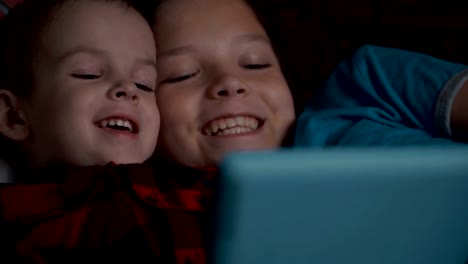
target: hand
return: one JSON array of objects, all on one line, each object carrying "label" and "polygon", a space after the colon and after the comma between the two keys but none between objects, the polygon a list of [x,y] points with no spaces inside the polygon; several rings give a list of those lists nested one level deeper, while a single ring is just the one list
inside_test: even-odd
[{"label": "hand", "polygon": [[450,120],[450,124],[451,130],[455,140],[464,142],[468,142],[468,80],[467,80],[457,94],[454,100],[452,107]]}]

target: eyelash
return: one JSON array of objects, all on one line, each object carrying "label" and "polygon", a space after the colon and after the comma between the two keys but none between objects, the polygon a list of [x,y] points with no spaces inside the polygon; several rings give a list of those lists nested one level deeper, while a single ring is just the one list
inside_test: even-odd
[{"label": "eyelash", "polygon": [[[173,78],[166,79],[163,83],[172,83],[181,82],[193,77],[198,74],[198,70],[197,72]],[[245,68],[251,70],[259,70],[267,68],[271,66],[271,64],[247,64],[242,66]]]},{"label": "eyelash", "polygon": [[151,88],[145,85],[137,83],[135,83],[135,84],[137,88],[143,90],[141,91],[149,92],[153,92],[155,91]]},{"label": "eyelash", "polygon": [[71,74],[73,77],[81,79],[90,80],[97,79],[101,76],[98,75],[90,74]]},{"label": "eyelash", "polygon": [[[92,80],[100,78],[100,76],[99,75],[89,74],[71,74],[73,77],[86,80]],[[145,85],[139,83],[135,83],[135,86],[139,89],[146,92],[153,92],[155,91],[151,88]]]},{"label": "eyelash", "polygon": [[181,82],[193,77],[198,74],[198,71],[196,72],[173,78],[166,79],[163,83],[172,83]]},{"label": "eyelash", "polygon": [[251,70],[258,70],[267,68],[271,66],[270,64],[247,64],[242,66],[245,68]]}]

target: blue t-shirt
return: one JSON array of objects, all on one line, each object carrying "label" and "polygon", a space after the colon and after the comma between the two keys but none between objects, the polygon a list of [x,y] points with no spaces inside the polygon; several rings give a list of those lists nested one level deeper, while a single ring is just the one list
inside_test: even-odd
[{"label": "blue t-shirt", "polygon": [[385,145],[458,144],[451,140],[450,123],[449,124],[451,106],[456,93],[468,79],[468,66],[439,59],[423,54],[404,50],[367,45],[360,48],[351,56],[339,64],[298,118],[294,146],[350,146]]}]

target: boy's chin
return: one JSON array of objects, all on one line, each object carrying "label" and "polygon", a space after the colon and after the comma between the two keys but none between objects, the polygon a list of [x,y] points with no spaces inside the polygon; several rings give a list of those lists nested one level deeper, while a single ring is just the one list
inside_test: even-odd
[{"label": "boy's chin", "polygon": [[142,163],[148,159],[149,157],[144,156],[130,155],[126,155],[118,156],[112,155],[114,156],[105,156],[90,160],[82,161],[84,162],[79,162],[74,165],[83,166],[90,166],[97,165],[104,166],[112,163],[113,164],[117,165],[124,164],[137,164]]},{"label": "boy's chin", "polygon": [[113,159],[109,159],[104,162],[103,162],[99,165],[106,165],[110,163],[117,164],[115,165],[124,164],[139,164],[144,162],[148,158],[115,158]]}]

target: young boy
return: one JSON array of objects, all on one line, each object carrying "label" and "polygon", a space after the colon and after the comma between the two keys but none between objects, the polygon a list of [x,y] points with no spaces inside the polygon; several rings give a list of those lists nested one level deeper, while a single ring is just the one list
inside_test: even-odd
[{"label": "young boy", "polygon": [[[158,53],[158,85],[156,90],[161,119],[161,128],[157,151],[160,157],[169,158],[188,166],[217,165],[228,152],[243,150],[274,149],[281,146],[289,128],[296,129],[294,145],[298,147],[365,144],[370,145],[455,144],[449,134],[436,134],[434,116],[437,97],[443,86],[458,87],[438,105],[437,111],[446,116],[453,109],[453,116],[467,112],[451,106],[456,94],[458,101],[463,100],[463,88],[459,94],[458,90],[467,80],[457,75],[467,66],[443,61],[418,53],[368,46],[361,48],[350,62],[346,61],[338,68],[325,85],[324,94],[316,96],[305,111],[299,115],[298,126],[294,128],[294,109],[289,90],[267,34],[245,0],[166,0],[159,3],[153,25]],[[443,118],[444,126],[455,123]],[[386,68],[382,67],[386,63],[393,66]]]},{"label": "young boy", "polygon": [[142,263],[205,263],[205,258],[200,225],[208,204],[201,202],[210,200],[211,189],[203,184],[203,180],[210,180],[212,171],[162,167],[157,173],[150,164],[114,165],[121,163],[142,163],[153,153],[158,134],[159,120],[154,91],[156,80],[154,40],[150,27],[129,0],[26,0],[23,4],[12,10],[2,23],[2,42],[0,106],[0,131],[8,142],[26,158],[28,168],[20,176],[23,183],[0,185],[0,254],[2,263],[83,263],[87,261]]},{"label": "young boy", "polygon": [[0,131],[3,143],[14,147],[6,148],[2,146],[2,155],[8,158],[11,151],[18,150],[28,166],[39,168],[60,163],[79,166],[92,165],[104,165],[108,163],[141,163],[151,156],[155,148],[159,127],[159,116],[154,93],[156,78],[154,41],[147,23],[134,9],[124,8],[125,1],[117,1],[110,6],[122,7],[108,10],[108,5],[101,2],[83,1],[33,1],[13,12],[2,23],[0,86]]},{"label": "young boy", "polygon": [[274,52],[268,36],[252,10],[244,1],[220,0],[168,0],[161,3],[157,9],[153,29],[158,50],[158,83],[157,90],[158,104],[162,118],[158,151],[167,157],[187,166],[208,166],[218,164],[226,153],[239,150],[275,149],[281,145],[295,117],[293,101],[288,85],[281,71],[279,62]]}]

